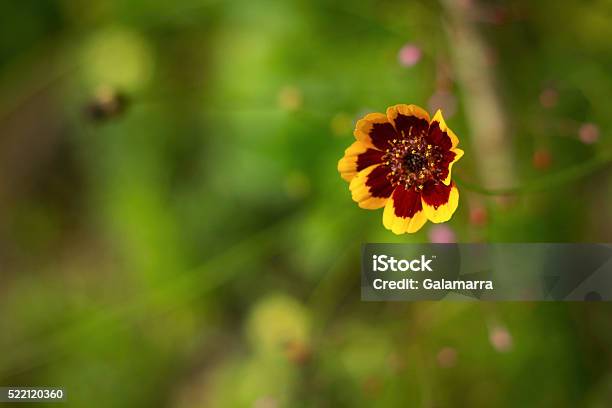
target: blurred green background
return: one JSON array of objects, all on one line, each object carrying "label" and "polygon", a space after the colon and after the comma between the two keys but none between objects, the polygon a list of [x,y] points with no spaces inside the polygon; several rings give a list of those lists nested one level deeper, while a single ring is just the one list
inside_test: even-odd
[{"label": "blurred green background", "polygon": [[[359,298],[359,255],[362,242],[612,242],[611,114],[612,102],[612,2],[606,1],[479,2],[475,0],[399,2],[177,0],[172,2],[24,0],[0,4],[0,350],[0,386],[65,386],[69,407],[338,407],[343,406],[492,407],[605,407],[612,406],[612,309],[609,304],[495,303],[362,303]],[[440,106],[466,153],[454,169],[461,195],[458,211],[448,224],[426,227],[414,236],[396,236],[382,227],[382,211],[359,210],[336,169],[358,117],[397,103],[416,103],[432,111]]]}]

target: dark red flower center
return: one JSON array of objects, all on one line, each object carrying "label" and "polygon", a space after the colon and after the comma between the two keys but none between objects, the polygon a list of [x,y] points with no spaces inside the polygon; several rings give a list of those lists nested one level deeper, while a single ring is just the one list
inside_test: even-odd
[{"label": "dark red flower center", "polygon": [[444,156],[442,149],[438,146],[428,143],[426,136],[427,129],[415,135],[411,132],[407,135],[402,131],[402,137],[390,140],[388,146],[382,159],[384,165],[386,165],[390,170],[388,178],[393,186],[403,185],[407,189],[416,188],[421,190],[426,182],[431,180],[436,181],[440,180],[445,167],[443,162]]}]

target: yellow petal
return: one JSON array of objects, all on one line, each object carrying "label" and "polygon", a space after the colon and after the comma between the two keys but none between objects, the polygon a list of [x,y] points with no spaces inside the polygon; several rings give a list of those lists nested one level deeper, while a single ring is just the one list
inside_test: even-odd
[{"label": "yellow petal", "polygon": [[[357,173],[350,183],[349,187],[354,201],[358,203],[359,207],[366,209],[377,209],[383,207],[391,194],[393,190],[389,182],[385,183],[385,179],[383,173],[384,169],[378,165],[373,165]],[[376,187],[365,184],[370,180],[376,181]]]},{"label": "yellow petal", "polygon": [[458,161],[464,154],[463,150],[456,148],[451,149],[451,150],[454,154],[455,152],[455,157],[451,163],[449,164],[448,173],[447,177],[444,179],[443,183],[447,185],[449,185],[451,178],[452,167],[454,163]]},{"label": "yellow petal", "polygon": [[[450,186],[450,191],[446,200],[437,204],[437,206],[428,203],[427,197],[425,193],[425,189],[423,190],[422,201],[423,208],[426,215],[429,220],[434,223],[439,223],[447,221],[450,219],[458,207],[459,195],[456,185],[453,182]],[[431,198],[429,201],[432,202]]]},{"label": "yellow petal", "polygon": [[358,121],[354,131],[354,135],[357,140],[370,147],[382,150],[386,149],[386,140],[396,138],[395,130],[385,114],[379,113],[370,113]]},{"label": "yellow petal", "polygon": [[405,203],[398,203],[402,198],[406,199],[405,194],[406,190],[401,187],[398,187],[387,201],[383,215],[383,223],[384,227],[390,230],[397,235],[407,233],[414,233],[421,229],[426,222],[427,218],[421,206],[420,197],[418,194],[412,199],[417,200],[413,203],[417,206],[417,211],[409,216],[402,216],[402,211],[405,211]]},{"label": "yellow petal", "polygon": [[439,124],[440,129],[444,132],[446,132],[450,139],[451,140],[452,148],[455,148],[459,143],[458,137],[454,134],[454,133],[446,124],[443,117],[442,113],[440,109],[438,109],[438,110],[435,114],[432,120],[432,122],[438,122]]},{"label": "yellow petal", "polygon": [[[359,141],[356,141],[345,150],[344,158],[339,160],[337,168],[340,174],[343,179],[350,182],[357,173],[360,170],[371,165],[380,163],[380,158],[382,153],[377,150],[370,147]],[[361,156],[362,160],[359,162],[359,156],[366,154],[365,156]]]},{"label": "yellow petal", "polygon": [[386,114],[390,122],[394,124],[396,119],[398,115],[411,116],[425,120],[428,124],[430,121],[429,113],[422,108],[416,105],[410,104],[411,105],[402,104],[398,104],[387,108]]}]

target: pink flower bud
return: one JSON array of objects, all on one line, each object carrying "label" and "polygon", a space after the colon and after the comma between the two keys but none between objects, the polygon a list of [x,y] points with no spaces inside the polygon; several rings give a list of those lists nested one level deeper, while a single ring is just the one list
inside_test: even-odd
[{"label": "pink flower bud", "polygon": [[421,59],[422,55],[421,49],[417,46],[413,44],[405,44],[400,50],[398,56],[399,64],[405,67],[411,67],[418,63]]}]

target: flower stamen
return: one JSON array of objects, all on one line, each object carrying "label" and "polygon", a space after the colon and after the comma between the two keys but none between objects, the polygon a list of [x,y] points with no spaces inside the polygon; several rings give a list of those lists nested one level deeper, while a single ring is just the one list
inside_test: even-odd
[{"label": "flower stamen", "polygon": [[386,150],[382,161],[384,165],[388,167],[390,171],[387,177],[393,186],[403,185],[407,189],[414,187],[422,191],[424,183],[430,180],[439,180],[442,169],[441,162],[443,158],[442,151],[437,147],[426,142],[426,131],[424,130],[417,134],[413,134],[413,127],[411,126],[408,131],[408,137],[406,137],[406,132],[402,132],[403,139],[392,139],[389,146]]}]

